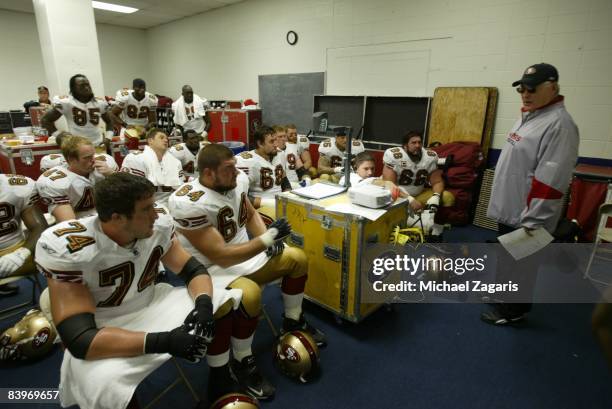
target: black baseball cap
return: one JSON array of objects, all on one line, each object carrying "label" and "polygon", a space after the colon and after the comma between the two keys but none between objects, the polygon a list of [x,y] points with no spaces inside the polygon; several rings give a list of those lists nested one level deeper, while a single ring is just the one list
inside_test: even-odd
[{"label": "black baseball cap", "polygon": [[553,66],[549,64],[545,63],[540,63],[528,67],[523,74],[521,79],[512,83],[512,86],[515,87],[522,84],[528,87],[534,88],[538,85],[544,82],[549,81],[558,81],[559,77],[557,69]]}]

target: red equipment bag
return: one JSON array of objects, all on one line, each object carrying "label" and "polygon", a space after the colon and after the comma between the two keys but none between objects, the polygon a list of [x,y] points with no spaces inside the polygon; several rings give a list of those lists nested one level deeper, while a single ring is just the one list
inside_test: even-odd
[{"label": "red equipment bag", "polygon": [[446,181],[448,187],[457,188],[472,188],[476,182],[478,177],[478,173],[473,168],[464,166],[459,166],[447,169],[446,174]]},{"label": "red equipment bag", "polygon": [[452,166],[457,166],[470,167],[474,169],[480,168],[484,162],[484,157],[482,152],[482,148],[477,142],[453,142],[445,144],[429,147],[436,152],[440,158],[447,158],[452,155]]}]

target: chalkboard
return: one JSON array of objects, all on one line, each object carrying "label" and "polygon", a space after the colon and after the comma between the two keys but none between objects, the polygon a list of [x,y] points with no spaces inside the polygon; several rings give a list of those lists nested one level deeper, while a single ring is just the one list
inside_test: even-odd
[{"label": "chalkboard", "polygon": [[366,102],[365,114],[364,135],[363,139],[366,141],[372,141],[401,144],[402,136],[408,131],[412,130],[426,133],[427,117],[430,98],[426,97],[374,97],[368,96]]},{"label": "chalkboard", "polygon": [[313,96],[324,93],[324,72],[319,72],[310,73],[267,75],[260,75],[258,80],[260,105],[262,110],[263,123],[269,125],[295,123],[300,133],[307,133],[312,126]]},{"label": "chalkboard", "polygon": [[355,137],[357,136],[363,123],[364,101],[364,96],[341,96],[317,95],[314,99],[314,112],[324,111],[328,113],[328,125],[352,126],[352,136]]}]

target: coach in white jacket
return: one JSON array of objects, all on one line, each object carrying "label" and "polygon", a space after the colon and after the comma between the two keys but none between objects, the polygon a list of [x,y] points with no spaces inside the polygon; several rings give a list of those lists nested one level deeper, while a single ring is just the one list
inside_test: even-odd
[{"label": "coach in white jacket", "polygon": [[[549,233],[553,233],[561,216],[563,196],[568,188],[578,156],[579,137],[578,128],[564,106],[564,97],[560,94],[558,70],[550,64],[540,63],[528,67],[520,80],[513,83],[522,98],[521,115],[508,134],[497,165],[487,215],[499,222],[499,234],[503,235],[519,228],[525,229],[527,233],[538,228],[545,228]],[[516,261],[505,253],[498,257],[498,272],[497,276],[498,282],[507,282],[509,278],[519,283],[522,298],[529,295],[535,281],[537,267],[532,256]],[[481,318],[488,323],[502,325],[521,320],[531,308],[531,303],[513,304],[504,303],[495,305],[493,311],[484,313]]]}]

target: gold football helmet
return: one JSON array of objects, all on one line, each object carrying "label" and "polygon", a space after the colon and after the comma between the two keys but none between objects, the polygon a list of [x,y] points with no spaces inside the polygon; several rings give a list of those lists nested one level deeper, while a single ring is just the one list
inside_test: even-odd
[{"label": "gold football helmet", "polygon": [[53,348],[55,339],[57,335],[55,329],[44,316],[40,310],[32,309],[16,324],[12,327],[4,331],[0,337],[0,360],[20,360],[40,358],[50,352]]},{"label": "gold football helmet", "polygon": [[308,332],[301,331],[292,331],[284,334],[278,339],[274,353],[274,361],[283,373],[292,378],[296,378],[306,384],[319,369],[319,351],[316,343]]},{"label": "gold football helmet", "polygon": [[257,409],[260,407],[256,399],[244,394],[238,393],[231,393],[223,396],[213,403],[210,409]]}]

